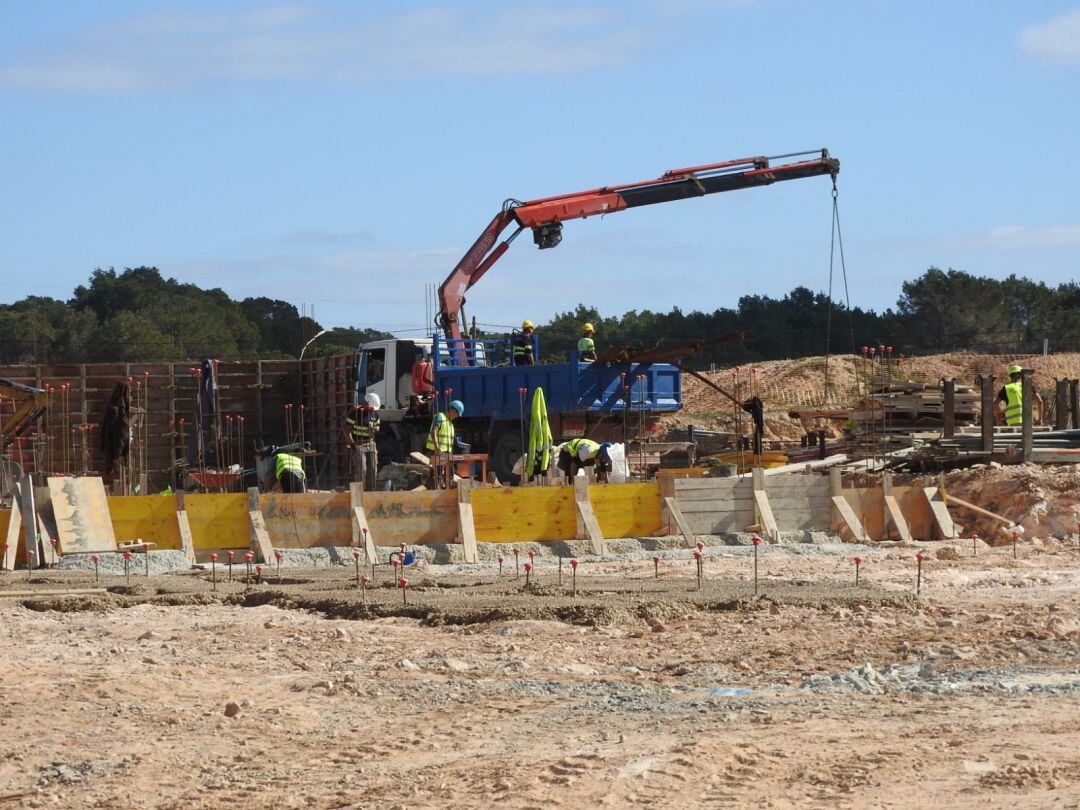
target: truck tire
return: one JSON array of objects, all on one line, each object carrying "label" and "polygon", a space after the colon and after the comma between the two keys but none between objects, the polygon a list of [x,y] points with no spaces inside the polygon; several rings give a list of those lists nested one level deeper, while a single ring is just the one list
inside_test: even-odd
[{"label": "truck tire", "polygon": [[522,452],[521,436],[517,429],[505,429],[494,440],[489,458],[489,467],[496,475],[501,483],[515,485],[520,482],[520,477],[513,472],[513,468],[521,456]]}]

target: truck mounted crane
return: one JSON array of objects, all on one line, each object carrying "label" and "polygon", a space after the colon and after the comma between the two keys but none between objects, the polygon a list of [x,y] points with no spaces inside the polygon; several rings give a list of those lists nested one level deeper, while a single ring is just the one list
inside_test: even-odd
[{"label": "truck mounted crane", "polygon": [[[459,436],[467,438],[473,452],[489,453],[489,466],[503,482],[516,482],[513,466],[522,453],[524,406],[538,386],[545,392],[552,432],[557,441],[579,436],[623,441],[654,428],[661,415],[681,408],[681,362],[702,347],[724,341],[731,336],[644,351],[622,350],[602,354],[595,363],[580,363],[576,351],[563,363],[511,366],[508,340],[476,340],[465,333],[465,294],[500,259],[523,229],[530,228],[538,249],[554,248],[561,242],[563,222],[643,206],[822,175],[838,176],[839,162],[824,149],[769,157],[755,157],[667,171],[658,178],[527,201],[508,199],[439,288],[438,329],[431,338],[376,341],[359,346],[356,403],[369,392],[380,396],[382,429],[377,440],[380,464],[404,461],[410,451],[422,450],[433,412],[453,398],[464,401],[467,412],[455,422]],[[513,226],[513,232],[499,243],[502,233]],[[534,336],[534,356],[539,357],[538,342]]]}]

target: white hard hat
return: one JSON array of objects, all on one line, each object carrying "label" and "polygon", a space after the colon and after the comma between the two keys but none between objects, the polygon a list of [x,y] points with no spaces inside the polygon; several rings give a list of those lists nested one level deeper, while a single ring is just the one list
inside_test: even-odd
[{"label": "white hard hat", "polygon": [[365,403],[376,410],[380,409],[381,403],[377,394],[373,393],[367,393],[364,398]]}]

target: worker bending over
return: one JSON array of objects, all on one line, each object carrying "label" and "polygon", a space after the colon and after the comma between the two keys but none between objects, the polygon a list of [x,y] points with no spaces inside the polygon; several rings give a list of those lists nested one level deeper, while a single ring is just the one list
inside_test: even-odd
[{"label": "worker bending over", "polygon": [[580,362],[592,362],[596,360],[595,343],[593,337],[595,333],[595,329],[590,322],[586,322],[582,328],[582,332],[583,336],[579,339],[577,346]]},{"label": "worker bending over", "polygon": [[[1010,382],[1004,385],[1000,390],[997,397],[997,406],[995,410],[996,422],[1012,426],[1018,426],[1022,424],[1023,370],[1020,365],[1014,364],[1009,367],[1008,372]],[[1041,395],[1037,392],[1033,392],[1033,424],[1040,424],[1043,410],[1043,401]]]},{"label": "worker bending over", "polygon": [[611,446],[610,442],[599,443],[585,438],[578,438],[569,441],[562,445],[560,449],[557,465],[566,477],[572,479],[577,475],[578,471],[586,467],[593,467],[597,481],[606,483],[612,467],[610,451]]},{"label": "worker bending over", "polygon": [[517,366],[528,366],[535,365],[533,346],[534,325],[531,321],[525,320],[522,325],[521,333],[515,335],[512,340],[512,365]]},{"label": "worker bending over", "polygon": [[306,491],[306,477],[301,459],[296,456],[278,451],[273,458],[274,477],[282,492],[289,493],[302,493]]},{"label": "worker bending over", "polygon": [[376,477],[378,470],[378,459],[375,438],[380,428],[378,413],[381,403],[377,394],[366,393],[363,404],[354,406],[345,422],[344,431],[346,444],[350,448],[353,461],[353,480],[362,483],[365,490],[374,490]]}]

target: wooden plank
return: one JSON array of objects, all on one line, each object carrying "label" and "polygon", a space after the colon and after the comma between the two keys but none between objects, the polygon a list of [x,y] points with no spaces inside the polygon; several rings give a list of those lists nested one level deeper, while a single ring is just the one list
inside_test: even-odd
[{"label": "wooden plank", "polygon": [[18,489],[16,486],[12,508],[8,512],[8,521],[5,534],[4,546],[1,552],[0,566],[6,571],[14,570],[18,553],[20,535],[22,526],[21,507],[21,502],[18,496]]},{"label": "wooden plank", "polygon": [[860,520],[843,495],[834,495],[831,500],[837,512],[854,539],[859,542],[864,542],[866,538],[865,531]]},{"label": "wooden plank", "polygon": [[[352,506],[353,520],[357,533],[363,536],[363,539],[366,561],[370,566],[378,562],[378,556],[377,549],[374,537],[370,530],[365,512],[363,506]],[[366,533],[363,529],[367,529]]]},{"label": "wooden plank", "polygon": [[674,475],[671,471],[660,470],[657,474],[656,479],[661,503],[665,504],[662,510],[662,518],[663,526],[660,533],[670,536],[675,534],[678,530],[670,511],[666,508],[666,498],[676,498]]},{"label": "wooden plank", "polygon": [[247,501],[249,521],[250,541],[250,548],[256,551],[264,564],[270,564],[275,560],[273,548],[260,505],[259,487],[252,487],[247,490]]},{"label": "wooden plank", "polygon": [[185,507],[184,492],[182,491],[176,493],[175,501],[176,513],[175,512],[177,528],[179,535],[181,550],[185,552],[185,557],[190,564],[194,564],[196,560],[194,545],[190,525]]},{"label": "wooden plank", "polygon": [[922,487],[922,491],[926,494],[927,501],[930,505],[930,510],[933,514],[935,522],[943,540],[950,540],[956,538],[956,527],[953,523],[953,518],[948,512],[940,489],[936,487]]},{"label": "wooden plank", "polygon": [[103,482],[100,477],[73,478],[69,477],[50,477],[48,483],[61,553],[115,552],[117,547],[115,535]]},{"label": "wooden plank", "polygon": [[[951,495],[947,495],[947,503],[959,506],[996,521],[1010,528],[1015,525],[1014,521]],[[930,498],[929,490],[936,490],[940,498],[940,491],[936,488],[926,488],[927,494],[927,498],[930,499],[931,507],[935,512],[935,519],[938,513],[935,507],[935,500]],[[951,516],[947,525],[952,525]],[[940,503],[944,507],[945,501],[941,500]]]},{"label": "wooden plank", "polygon": [[44,564],[48,566],[56,565],[59,560],[58,547],[51,542],[52,539],[42,516],[39,511],[37,519],[39,542]]},{"label": "wooden plank", "polygon": [[638,537],[652,537],[662,532],[663,520],[659,495],[659,485],[655,482],[631,482],[616,484],[593,484],[589,486],[588,496],[603,536],[607,538]]},{"label": "wooden plank", "polygon": [[696,535],[691,529],[676,500],[670,496],[664,499],[665,506],[686,542],[688,548],[694,547],[696,543]]},{"label": "wooden plank", "polygon": [[883,497],[887,523],[891,523],[896,529],[901,540],[912,541],[912,536],[907,521],[894,494],[885,494]]},{"label": "wooden plank", "polygon": [[457,491],[458,503],[459,530],[463,545],[463,558],[466,563],[479,563],[479,558],[471,498],[472,482],[469,478],[459,482]]},{"label": "wooden plank", "polygon": [[774,542],[778,542],[779,538],[779,531],[767,494],[764,490],[758,490],[754,492],[755,512],[756,521],[765,528],[762,529]]},{"label": "wooden plank", "polygon": [[604,539],[592,508],[591,503],[587,500],[576,500],[575,504],[577,511],[581,516],[590,545],[590,553],[597,555],[602,555],[606,553]]},{"label": "wooden plank", "polygon": [[21,505],[24,542],[24,559],[29,559],[31,550],[33,553],[33,561],[30,567],[37,567],[42,561],[38,544],[37,523],[33,492],[32,476],[25,475],[19,485],[19,501]]},{"label": "wooden plank", "polygon": [[[370,528],[370,533],[378,546],[397,546],[402,542],[413,544],[455,542],[458,530],[457,497],[454,491],[441,490],[437,491],[398,492],[366,492],[363,499],[364,509]],[[474,501],[474,516],[476,512],[476,505]]]}]

